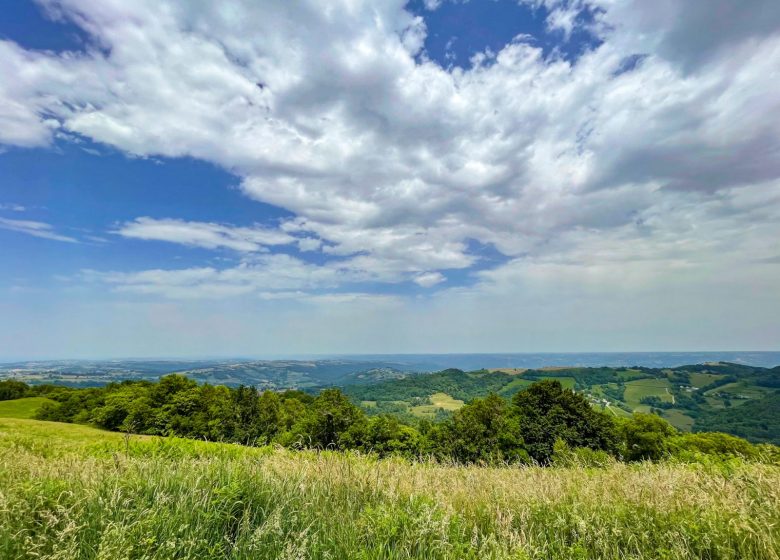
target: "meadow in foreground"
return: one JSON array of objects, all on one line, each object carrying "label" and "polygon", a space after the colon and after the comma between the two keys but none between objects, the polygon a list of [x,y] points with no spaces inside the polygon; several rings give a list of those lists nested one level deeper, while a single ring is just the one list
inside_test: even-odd
[{"label": "meadow in foreground", "polygon": [[180,558],[443,558],[556,558],[780,559],[780,467],[737,460],[724,464],[612,463],[604,467],[457,467],[373,458],[350,453],[300,452],[167,438],[130,437],[74,425],[6,418],[0,420],[0,559],[41,558],[169,559]]}]

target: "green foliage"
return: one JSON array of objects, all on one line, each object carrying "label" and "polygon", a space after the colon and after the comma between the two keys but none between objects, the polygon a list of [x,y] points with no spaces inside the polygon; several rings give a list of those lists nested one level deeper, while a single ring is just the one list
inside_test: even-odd
[{"label": "green foliage", "polygon": [[410,401],[415,398],[426,399],[435,393],[445,393],[459,400],[468,401],[474,398],[484,397],[491,393],[497,393],[506,385],[513,380],[513,377],[500,372],[490,373],[486,371],[468,373],[457,369],[450,369],[435,373],[411,375],[405,378],[387,381],[371,385],[358,385],[346,387],[344,392],[355,401]]},{"label": "green foliage", "polygon": [[313,401],[308,414],[304,415],[299,423],[293,427],[295,438],[300,444],[310,447],[338,449],[344,448],[345,443],[340,440],[354,424],[364,421],[365,414],[356,406],[338,389],[326,389]]},{"label": "green foliage", "polygon": [[694,431],[714,431],[727,432],[746,439],[755,443],[767,443],[780,444],[780,433],[777,428],[780,424],[780,390],[759,399],[749,400],[737,407],[714,410],[701,411],[698,416],[693,427]]},{"label": "green foliage", "polygon": [[[298,391],[258,393],[254,387],[201,385],[182,375],[168,375],[156,382],[121,382],[98,388],[75,389],[50,386],[39,388],[37,419],[92,424],[107,430],[147,435],[176,436],[201,440],[238,443],[251,446],[281,445],[285,447],[352,450],[384,456],[398,455],[410,458],[427,457],[464,464],[493,464],[535,462],[546,465],[574,457],[583,465],[599,465],[610,455],[620,455],[629,460],[659,460],[670,455],[740,456],[754,461],[769,455],[740,440],[711,435],[690,439],[680,438],[677,431],[657,416],[639,414],[621,424],[618,430],[613,413],[594,410],[583,395],[563,387],[559,381],[547,379],[532,383],[515,394],[510,402],[496,394],[474,399],[454,412],[442,411],[423,420],[402,413],[389,415],[381,400],[373,408],[376,413],[369,416],[339,389],[325,389],[316,396]],[[447,375],[456,377],[472,375],[450,370]]]},{"label": "green foliage", "polygon": [[585,447],[612,452],[617,451],[618,439],[614,424],[611,418],[593,409],[582,395],[563,388],[559,382],[554,380],[546,380],[534,384],[526,390],[516,394],[513,401],[519,415],[519,423],[528,453],[536,461],[542,464],[548,464],[551,459],[555,442],[559,439],[572,447]]},{"label": "green foliage", "polygon": [[571,448],[563,439],[557,439],[554,445],[551,460],[551,464],[557,467],[562,467],[571,468],[575,467],[586,468],[605,468],[615,463],[616,459],[608,453],[602,450],[596,450],[588,448]]},{"label": "green foliage", "polygon": [[26,383],[12,379],[0,381],[0,401],[19,399],[28,396],[29,387]]},{"label": "green foliage", "polygon": [[691,453],[696,453],[729,458],[738,457],[746,459],[757,459],[760,455],[760,449],[746,440],[728,434],[713,432],[705,432],[692,434],[681,434],[670,439],[668,446],[674,455],[678,457],[689,457]]},{"label": "green foliage", "polygon": [[436,453],[441,456],[447,456],[461,463],[481,463],[494,464],[508,462],[528,461],[528,455],[525,449],[516,408],[512,407],[502,398],[496,395],[490,395],[483,399],[477,399],[455,412],[450,419],[437,426],[436,437],[431,438],[436,446]]},{"label": "green foliage", "polygon": [[621,428],[624,444],[623,456],[629,461],[645,460],[658,460],[668,455],[671,448],[670,438],[678,433],[676,429],[663,419],[653,414],[635,413],[633,417],[622,422]]}]

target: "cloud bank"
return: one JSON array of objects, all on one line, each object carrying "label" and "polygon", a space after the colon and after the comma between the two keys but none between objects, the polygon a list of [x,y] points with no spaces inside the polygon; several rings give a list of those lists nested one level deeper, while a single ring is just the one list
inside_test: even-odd
[{"label": "cloud bank", "polygon": [[[166,242],[243,254],[239,266],[125,272],[91,271],[85,274],[119,291],[174,298],[296,297],[365,292],[361,285],[411,283],[437,293],[433,302],[482,300],[487,308],[536,309],[541,301],[567,315],[604,308],[622,294],[648,302],[631,310],[652,315],[665,295],[694,312],[726,293],[747,295],[741,313],[767,306],[780,311],[772,286],[780,277],[780,118],[780,3],[768,0],[749,3],[723,0],[708,4],[630,0],[523,0],[547,15],[548,27],[566,39],[579,27],[597,40],[574,61],[544,53],[521,35],[496,53],[476,53],[470,69],[444,68],[425,54],[426,23],[400,0],[381,2],[211,2],[42,0],[46,14],[78,24],[92,40],[84,52],[40,52],[0,40],[0,74],[16,78],[0,82],[0,143],[25,147],[46,147],[57,137],[85,137],[137,157],[191,157],[212,162],[236,174],[246,197],[289,210],[294,219],[249,227],[189,221],[184,217],[143,217],[117,226],[115,233],[124,238]],[[489,247],[503,258],[497,263],[488,263],[477,247]]]}]

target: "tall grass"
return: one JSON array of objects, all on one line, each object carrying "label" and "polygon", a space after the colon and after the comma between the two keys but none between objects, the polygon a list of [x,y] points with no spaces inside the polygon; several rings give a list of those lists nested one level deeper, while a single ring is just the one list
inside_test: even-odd
[{"label": "tall grass", "polygon": [[696,465],[614,463],[602,468],[466,468],[375,459],[352,454],[296,452],[153,438],[132,439],[126,447],[119,435],[83,432],[82,440],[67,433],[46,435],[39,422],[20,420],[0,422],[0,558],[180,559],[185,558],[452,559],[560,559],[583,558],[616,559],[780,559],[780,467],[738,462],[726,469]]}]

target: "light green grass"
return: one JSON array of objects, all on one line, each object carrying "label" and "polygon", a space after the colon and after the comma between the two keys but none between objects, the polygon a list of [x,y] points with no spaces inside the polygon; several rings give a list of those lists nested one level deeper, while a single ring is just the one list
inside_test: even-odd
[{"label": "light green grass", "polygon": [[376,408],[377,406],[377,401],[375,400],[364,400],[366,401],[361,401],[361,406],[364,408]]},{"label": "light green grass", "polygon": [[526,388],[531,385],[535,381],[519,378],[513,380],[501,389],[501,394],[506,395],[514,394],[514,393]]},{"label": "light green grass", "polygon": [[717,380],[725,376],[719,374],[701,373],[690,373],[689,376],[691,381],[691,385],[695,387],[700,388],[704,387]]},{"label": "light green grass", "polygon": [[456,399],[446,393],[438,392],[430,396],[431,405],[422,405],[411,407],[410,412],[416,416],[427,417],[434,416],[439,409],[443,409],[449,411],[454,411],[459,409],[465,404],[464,401]]},{"label": "light green grass", "polygon": [[630,413],[617,406],[611,406],[607,407],[601,406],[601,410],[609,413],[617,417],[626,418],[631,418],[633,413]]},{"label": "light green grass", "polygon": [[233,445],[156,438],[132,438],[126,450],[123,436],[72,424],[59,426],[30,420],[0,419],[0,559],[166,560],[213,559],[443,559],[489,560],[648,559],[777,560],[780,556],[780,467],[735,461],[728,470],[673,464],[610,464],[604,468],[462,467],[374,459],[360,455],[243,448]]},{"label": "light green grass", "polygon": [[743,382],[734,382],[722,386],[709,391],[705,394],[710,395],[717,393],[723,393],[736,396],[741,395],[748,398],[762,398],[775,389],[767,388],[754,385],[748,385]]},{"label": "light green grass", "polygon": [[669,391],[671,386],[667,379],[642,379],[633,381],[627,382],[625,386],[624,399],[627,404],[636,410],[642,411],[649,408],[641,404],[640,400],[645,397],[652,396],[658,397],[665,402],[672,402],[672,396]]},{"label": "light green grass", "polygon": [[30,397],[26,398],[4,401],[0,401],[0,418],[33,418],[35,414],[42,405],[46,403],[53,403],[54,401],[44,397]]},{"label": "light green grass", "polygon": [[708,404],[712,407],[717,409],[721,409],[725,407],[725,398],[728,398],[732,407],[740,406],[746,403],[751,399],[760,399],[775,390],[754,385],[748,385],[740,381],[731,383],[709,390],[704,393]]},{"label": "light green grass", "polygon": [[572,377],[545,376],[538,379],[559,381],[564,388],[569,389],[574,389],[576,384],[576,380]]},{"label": "light green grass", "polygon": [[687,415],[682,410],[676,409],[665,409],[662,416],[670,423],[677,428],[684,431],[691,431],[692,427],[694,423],[694,419]]},{"label": "light green grass", "polygon": [[627,381],[638,378],[646,374],[639,370],[629,369],[628,370],[617,372],[618,378],[622,381]]}]

